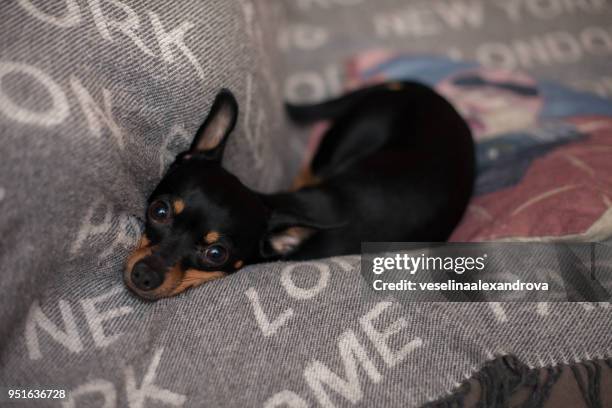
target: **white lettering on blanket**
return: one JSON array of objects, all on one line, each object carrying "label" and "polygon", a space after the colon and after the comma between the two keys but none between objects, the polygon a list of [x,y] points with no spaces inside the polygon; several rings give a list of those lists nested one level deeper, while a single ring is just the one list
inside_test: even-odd
[{"label": "white lettering on blanket", "polygon": [[[39,335],[40,331],[44,331],[53,339],[71,352],[78,353],[83,352],[83,341],[78,329],[72,306],[67,300],[59,299],[58,304],[63,322],[63,330],[43,313],[37,300],[31,305],[26,322],[25,338],[30,360],[36,360],[42,358],[42,352],[40,348]],[[96,297],[82,299],[80,302],[87,321],[90,333],[97,349],[106,347],[118,339],[122,333],[116,333],[109,335],[104,331],[103,323],[131,313],[133,311],[131,307],[123,306],[102,311],[97,308],[97,304],[102,302],[124,291],[122,287],[118,286]]]},{"label": "white lettering on blanket", "polygon": [[408,328],[408,323],[404,317],[397,320],[382,332],[375,328],[373,323],[387,308],[392,307],[393,302],[380,302],[364,316],[359,320],[363,330],[377,350],[389,368],[393,368],[407,358],[410,353],[422,345],[421,339],[416,339],[406,344],[398,351],[393,351],[389,346],[388,342],[390,337],[397,334],[403,329]]},{"label": "white lettering on blanket", "polygon": [[[9,62],[0,62],[0,112],[17,122],[47,127],[55,126],[63,122],[69,116],[69,106],[65,95],[60,86],[49,76],[38,68],[26,64]],[[19,74],[28,76],[44,87],[44,88],[51,97],[51,104],[45,111],[31,110],[20,106],[8,95],[2,90],[2,82],[10,74]]]},{"label": "white lettering on blanket", "polygon": [[[281,284],[290,297],[297,300],[311,300],[323,291],[327,286],[331,275],[329,266],[321,262],[305,262],[287,265],[281,272]],[[285,309],[277,318],[272,321],[266,315],[261,304],[259,295],[256,289],[251,287],[244,293],[251,303],[257,324],[266,338],[276,333],[280,327],[285,326],[294,315],[294,310],[291,308]],[[299,267],[304,267],[316,270],[319,274],[316,284],[307,289],[303,288],[297,286],[292,277],[292,272]],[[354,268],[351,263],[358,263],[360,259],[359,256],[349,256],[344,258],[332,258],[331,261],[339,266],[346,272],[351,272]]]},{"label": "white lettering on blanket", "polygon": [[[70,113],[67,96],[59,84],[44,72],[33,66],[25,64],[9,62],[0,62],[0,86],[3,79],[9,74],[17,74],[26,75],[33,79],[44,88],[51,97],[51,106],[44,111],[40,111],[19,106],[10,96],[0,90],[0,112],[10,118],[18,122],[46,127],[51,127],[63,123],[68,117]],[[103,87],[102,92],[104,103],[104,109],[100,108],[91,95],[78,78],[71,76],[70,81],[70,86],[78,102],[87,121],[90,134],[97,138],[102,136],[102,122],[106,125],[119,147],[124,148],[124,138],[121,129],[112,117],[112,93]]]},{"label": "white lettering on blanket", "polygon": [[306,24],[295,24],[285,27],[280,33],[278,39],[278,44],[281,49],[285,51],[292,48],[303,50],[314,50],[323,47],[328,42],[330,34],[328,30],[322,27]]},{"label": "white lettering on blanket", "polygon": [[146,46],[136,33],[140,28],[140,20],[136,12],[125,4],[115,0],[106,0],[104,3],[111,5],[121,10],[126,17],[121,20],[115,20],[111,19],[104,13],[98,0],[89,0],[89,3],[96,28],[102,37],[109,42],[113,42],[114,40],[109,29],[114,29],[122,33],[134,42],[136,46],[147,55],[154,56],[153,52]]},{"label": "white lettering on blanket", "polygon": [[[100,0],[89,0],[88,3],[95,27],[102,38],[109,42],[116,42],[112,32],[117,32],[122,34],[126,37],[140,50],[148,56],[160,58],[170,64],[175,62],[175,55],[173,49],[178,50],[194,68],[201,81],[206,79],[203,69],[196,56],[184,42],[185,33],[196,25],[186,20],[170,31],[165,29],[158,15],[152,11],[147,13],[160,52],[156,55],[150,45],[145,44],[144,39],[152,36],[139,34],[141,30],[141,21],[137,13],[128,5],[117,0],[106,0],[102,2],[106,7],[101,4]],[[61,17],[52,16],[41,11],[28,0],[20,0],[18,4],[32,17],[44,22],[64,29],[78,26],[83,20],[81,7],[73,0],[66,0],[66,14]],[[109,17],[108,5],[124,13],[124,18],[118,20]]]},{"label": "white lettering on blanket", "polygon": [[311,103],[318,102],[334,95],[338,95],[343,89],[341,74],[341,68],[337,65],[330,65],[319,71],[303,71],[294,73],[286,79],[285,84],[284,94],[287,100],[293,103]]},{"label": "white lettering on blanket", "polygon": [[104,111],[99,107],[85,87],[83,86],[78,78],[72,76],[70,80],[70,84],[73,92],[76,96],[87,121],[90,133],[97,137],[101,137],[102,131],[101,121],[109,128],[109,130],[120,148],[124,148],[124,140],[122,132],[119,126],[114,120],[112,114],[112,97],[110,91],[104,88],[102,90],[104,106]]},{"label": "white lettering on blanket", "polygon": [[[307,264],[302,264],[298,263],[289,265],[284,268],[281,273],[281,282],[287,293],[292,297],[299,300],[303,300],[310,299],[318,295],[323,290],[326,288],[330,277],[330,269],[326,264],[319,262],[310,262]],[[303,288],[296,285],[292,277],[292,272],[296,269],[307,265],[313,267],[318,273],[317,283],[309,288]]]},{"label": "white lettering on blanket", "polygon": [[499,42],[488,42],[477,46],[474,52],[475,59],[480,63],[486,66],[510,69],[520,68],[530,68],[540,65],[550,65],[554,63],[570,63],[580,61],[585,55],[602,56],[612,55],[612,33],[604,28],[593,26],[584,28],[577,34],[561,31],[551,32],[523,39],[515,39],[509,43]]},{"label": "white lettering on blanket", "polygon": [[[310,362],[304,370],[303,375],[306,382],[320,406],[328,408],[336,406],[329,393],[328,389],[332,391],[353,404],[360,402],[364,396],[358,368],[361,368],[371,382],[377,384],[382,381],[383,375],[374,363],[363,344],[359,341],[353,329],[347,329],[337,339],[337,345],[344,370],[344,378],[332,370],[327,365],[316,359]],[[397,351],[390,348],[390,337],[399,334],[401,330],[407,327],[407,321],[403,318],[387,324],[384,328],[375,328],[375,323],[383,313],[393,306],[393,302],[379,302],[371,310],[359,319],[361,328],[389,369],[393,368],[407,359],[410,354],[423,345],[423,339],[416,337],[407,342]],[[277,407],[287,404],[292,407],[301,407],[308,406],[306,400],[289,390],[283,390],[270,397],[264,404],[265,408]]]},{"label": "white lettering on blanket", "polygon": [[292,308],[289,308],[283,311],[278,317],[271,321],[270,320],[264,311],[259,298],[259,295],[255,288],[250,287],[245,293],[245,294],[251,303],[256,321],[264,336],[267,337],[276,334],[279,328],[285,325],[289,319],[294,316],[294,312]]},{"label": "white lettering on blanket", "polygon": [[441,0],[433,2],[422,2],[391,11],[385,11],[375,14],[372,19],[373,31],[379,38],[400,37],[426,37],[438,35],[450,29],[456,31],[481,28],[487,20],[487,13],[503,13],[504,17],[513,22],[521,22],[526,16],[541,20],[550,20],[565,15],[571,15],[579,13],[586,13],[593,14],[601,12],[608,5],[605,0],[498,0],[490,3],[496,7],[484,7],[488,3],[481,0]]},{"label": "white lettering on blanket", "polygon": [[118,318],[125,315],[129,314],[133,311],[131,307],[123,306],[101,312],[96,305],[107,300],[111,297],[123,291],[123,288],[118,286],[113,289],[99,296],[82,299],[80,302],[86,317],[93,340],[98,348],[106,347],[118,339],[122,333],[117,333],[110,335],[106,335],[103,325],[104,322]]},{"label": "white lettering on blanket", "polygon": [[381,13],[374,16],[373,23],[376,35],[382,38],[393,36],[403,37],[407,36],[422,37],[436,35],[442,33],[446,27],[456,30],[467,28],[478,28],[482,26],[484,21],[484,7],[482,1],[452,1],[448,2],[434,2],[432,7],[427,7],[423,4],[409,6],[400,10],[395,10],[391,13]]},{"label": "white lettering on blanket", "polygon": [[[84,218],[76,238],[71,247],[70,252],[73,256],[78,254],[88,239],[102,239],[107,241],[106,249],[97,256],[101,260],[106,258],[121,248],[128,249],[133,248],[141,234],[142,227],[139,221],[135,217],[125,214],[121,214],[117,217],[113,217],[113,212],[111,206],[98,201],[90,206]],[[97,223],[98,218],[97,214],[103,214],[103,219]]]},{"label": "white lettering on blanket", "polygon": [[137,386],[135,370],[132,366],[127,366],[124,371],[125,377],[125,384],[128,401],[130,408],[141,408],[146,406],[145,401],[147,399],[160,401],[175,406],[181,406],[187,398],[183,395],[177,394],[168,390],[157,387],[154,383],[157,371],[163,352],[163,347],[155,351],[153,358],[145,373],[140,387]]},{"label": "white lettering on blanket", "polygon": [[200,79],[205,80],[206,78],[204,71],[193,52],[184,44],[184,37],[188,30],[195,26],[192,22],[184,22],[179,26],[169,32],[165,30],[159,17],[154,12],[148,12],[151,22],[151,23],[154,28],[157,41],[161,50],[163,59],[168,63],[173,63],[175,60],[175,55],[173,51],[173,47],[179,50],[194,67]]},{"label": "white lettering on blanket", "polygon": [[60,299],[58,303],[65,329],[64,332],[43,313],[37,300],[31,305],[26,322],[26,331],[25,329],[26,344],[30,359],[35,360],[42,357],[37,329],[45,331],[50,337],[73,353],[80,353],[83,349],[83,345],[70,304],[67,301]]},{"label": "white lettering on blanket", "polygon": [[519,22],[523,20],[526,15],[540,19],[553,19],[563,14],[572,14],[579,12],[598,13],[606,7],[606,0],[550,0],[546,1],[532,0],[496,0],[493,4],[502,9],[511,21]]},{"label": "white lettering on blanket", "polygon": [[[383,376],[352,329],[347,329],[336,339],[344,369],[343,377],[332,370],[322,362],[315,359],[306,366],[303,373],[305,381],[320,405],[324,407],[334,407],[335,405],[329,393],[328,388],[354,404],[364,397],[359,377],[358,366],[362,369],[372,383],[377,384],[382,380]],[[390,348],[391,339],[409,326],[407,320],[402,317],[380,329],[376,323],[384,312],[393,307],[394,303],[386,301],[377,303],[373,308],[358,320],[363,332],[389,369],[394,368],[406,359],[414,351],[423,345],[423,340],[417,337],[406,342],[397,350]],[[327,287],[330,277],[330,266],[322,262],[305,262],[287,265],[281,272],[281,284],[289,296],[296,300],[311,300],[321,293]],[[286,309],[275,319],[271,322],[264,312],[256,288],[249,288],[245,293],[252,306],[257,324],[265,337],[273,336],[295,316],[293,308]],[[281,406],[300,407],[308,406],[307,400],[290,390],[283,390],[271,396],[264,404],[264,408]],[[298,267],[316,271],[316,282],[308,288],[298,287],[293,277],[293,273]],[[359,262],[359,257],[335,258],[330,260],[346,272],[353,272],[354,264]]]},{"label": "white lettering on blanket", "polygon": [[109,381],[102,379],[95,379],[79,386],[70,392],[67,400],[62,402],[63,408],[73,408],[78,407],[76,403],[80,397],[90,395],[98,395],[102,397],[104,401],[102,407],[103,408],[113,408],[117,406],[117,394],[114,385]]},{"label": "white lettering on blanket", "polygon": [[81,21],[81,15],[79,6],[76,0],[65,0],[66,10],[65,14],[63,16],[59,17],[42,12],[35,6],[34,6],[30,0],[18,0],[18,2],[23,9],[27,11],[30,15],[42,21],[59,27],[66,28],[78,25]]},{"label": "white lettering on blanket", "polygon": [[344,332],[337,340],[338,349],[342,360],[346,379],[342,378],[317,359],[313,360],[304,370],[304,378],[314,394],[320,405],[327,408],[335,406],[323,385],[326,385],[345,399],[354,404],[360,401],[363,397],[363,393],[360,382],[357,362],[365,372],[372,383],[378,383],[382,380],[382,376],[368,355],[366,350],[360,343],[353,330],[349,329]]},{"label": "white lettering on blanket", "polygon": [[[135,368],[131,365],[126,366],[124,371],[126,398],[130,408],[142,408],[148,405],[146,400],[156,401],[173,406],[182,406],[186,400],[186,396],[159,387],[155,383],[158,368],[163,352],[163,347],[155,350],[152,360],[143,376],[142,382],[138,385]],[[117,407],[117,390],[114,384],[107,380],[103,379],[95,379],[79,386],[70,392],[67,400],[63,402],[63,408],[72,408],[78,406],[77,401],[84,396],[91,395],[101,395],[104,399],[103,408],[113,408]]]}]

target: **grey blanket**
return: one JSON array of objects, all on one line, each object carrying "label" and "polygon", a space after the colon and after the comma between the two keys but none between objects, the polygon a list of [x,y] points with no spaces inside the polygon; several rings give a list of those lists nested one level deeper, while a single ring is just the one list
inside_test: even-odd
[{"label": "grey blanket", "polygon": [[[9,404],[6,388],[66,390],[67,399],[14,402],[16,406],[86,407],[217,406],[415,406],[443,397],[495,355],[513,354],[533,368],[611,356],[612,314],[608,304],[400,304],[391,297],[364,296],[358,258],[350,257],[297,264],[277,263],[246,267],[237,274],[151,305],[131,296],[121,283],[122,266],[141,232],[145,200],[176,153],[186,148],[219,87],[229,87],[238,95],[241,111],[238,127],[228,147],[226,166],[252,187],[267,191],[287,186],[302,157],[305,138],[284,123],[281,106],[283,95],[295,100],[315,100],[341,91],[337,62],[362,48],[382,45],[452,53],[487,59],[507,51],[489,51],[476,41],[527,37],[565,31],[580,43],[580,57],[574,61],[539,61],[513,50],[514,63],[609,95],[608,71],[612,46],[593,34],[599,26],[609,34],[610,4],[605,1],[511,1],[516,10],[486,1],[409,2],[342,0],[299,0],[294,2],[214,1],[63,0],[54,1],[15,0],[0,4],[0,233],[0,404]],[[444,10],[462,5],[484,9],[466,12],[459,22]],[[286,60],[289,76],[279,67]]]}]

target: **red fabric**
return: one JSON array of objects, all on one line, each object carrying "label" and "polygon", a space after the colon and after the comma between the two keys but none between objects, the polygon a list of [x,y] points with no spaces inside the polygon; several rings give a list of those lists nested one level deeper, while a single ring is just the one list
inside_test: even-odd
[{"label": "red fabric", "polygon": [[464,218],[451,237],[451,241],[481,241],[512,237],[560,236],[584,233],[597,221],[612,204],[612,119],[605,117],[581,117],[567,120],[591,136],[579,142],[566,144],[535,160],[519,183],[512,187],[474,198]]}]

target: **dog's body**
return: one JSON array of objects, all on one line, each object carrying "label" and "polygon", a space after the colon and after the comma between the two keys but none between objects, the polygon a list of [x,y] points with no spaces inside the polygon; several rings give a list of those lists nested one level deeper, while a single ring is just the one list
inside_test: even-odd
[{"label": "dog's body", "polygon": [[288,108],[290,114],[296,121],[331,120],[331,124],[313,160],[310,171],[317,182],[293,192],[270,194],[255,193],[221,167],[220,162],[227,137],[233,128],[237,113],[237,103],[228,91],[220,93],[189,151],[180,155],[151,197],[145,234],[138,250],[130,257],[125,276],[126,283],[140,296],[151,299],[173,295],[191,286],[232,273],[244,264],[273,259],[309,259],[360,252],[363,241],[445,241],[462,216],[472,191],[474,175],[474,149],[471,135],[466,123],[446,100],[424,85],[409,82],[376,85],[316,106]]},{"label": "dog's body", "polygon": [[462,216],[472,191],[474,172],[474,149],[469,128],[448,102],[430,89],[417,83],[393,83],[365,89],[317,107],[289,108],[295,119],[332,119],[332,125],[325,135],[309,170],[320,183],[293,193],[273,195],[272,200],[286,200],[302,214],[323,223],[344,223],[341,227],[321,230],[288,256],[292,259],[303,259],[361,252],[361,242],[370,241],[432,242],[446,240]]}]

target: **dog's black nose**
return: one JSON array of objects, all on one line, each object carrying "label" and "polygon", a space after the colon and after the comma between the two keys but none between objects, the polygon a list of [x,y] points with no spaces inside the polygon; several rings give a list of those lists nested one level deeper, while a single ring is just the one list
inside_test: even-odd
[{"label": "dog's black nose", "polygon": [[133,284],[139,289],[143,291],[147,291],[155,289],[160,286],[163,282],[163,275],[150,267],[149,265],[142,261],[136,263],[132,270],[131,275],[131,279]]}]

